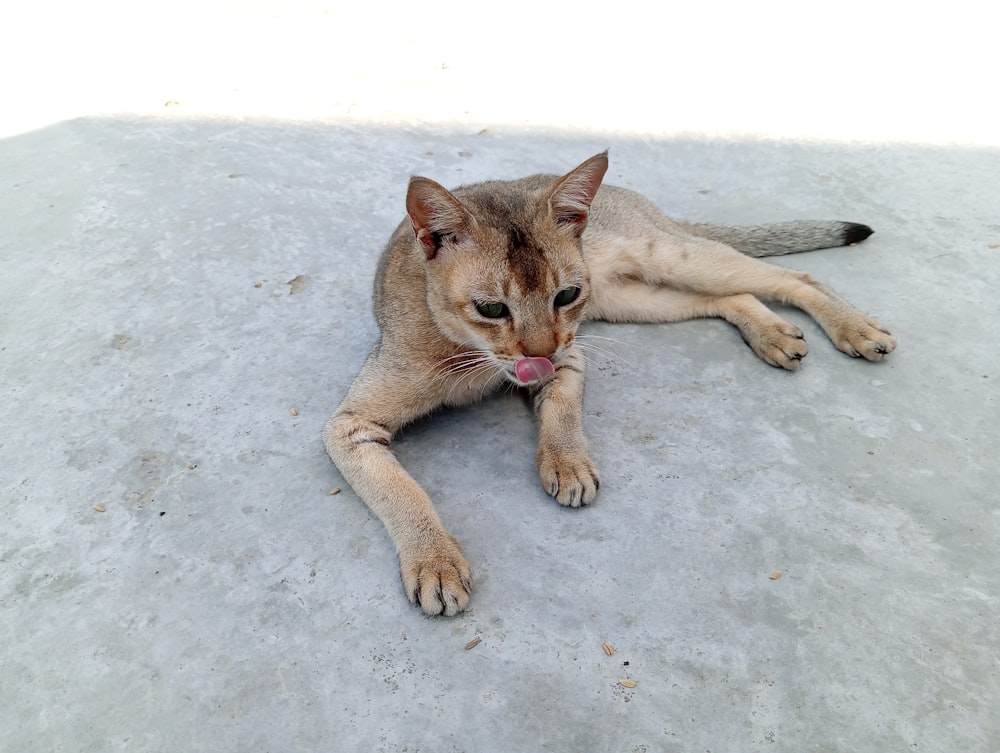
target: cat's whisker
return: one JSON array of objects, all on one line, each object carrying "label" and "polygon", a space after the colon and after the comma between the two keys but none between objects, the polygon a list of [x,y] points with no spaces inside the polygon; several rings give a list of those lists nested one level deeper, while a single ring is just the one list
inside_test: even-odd
[{"label": "cat's whisker", "polygon": [[[472,350],[459,353],[441,360],[438,364],[439,368],[432,376],[433,381],[449,380],[450,384],[447,394],[446,401],[450,402],[455,395],[463,389],[467,389],[478,379],[483,377],[500,376],[504,373],[503,367],[498,364],[490,352],[483,350]],[[483,397],[488,389],[495,383],[495,379],[488,378],[482,380],[482,391],[479,397]]]},{"label": "cat's whisker", "polygon": [[478,370],[479,373],[486,372],[492,372],[492,378],[483,381],[480,389],[479,400],[483,399],[489,390],[495,390],[498,384],[497,378],[499,378],[501,384],[508,382],[503,377],[505,370],[496,363],[492,363],[482,367]]},{"label": "cat's whisker", "polygon": [[605,350],[590,346],[581,344],[580,350],[588,361],[595,359],[611,362],[618,362],[620,359],[618,355],[611,351]]},{"label": "cat's whisker", "polygon": [[588,335],[577,335],[576,339],[576,343],[581,350],[586,354],[592,354],[611,362],[620,362],[631,367],[636,366],[633,362],[619,353],[609,348],[587,341],[591,338],[606,340],[616,343],[621,344],[621,342],[610,338]]},{"label": "cat's whisker", "polygon": [[495,365],[491,359],[484,358],[474,362],[463,364],[461,368],[455,368],[447,372],[446,375],[456,377],[456,383],[461,384],[470,382],[477,377],[483,374],[495,370]]},{"label": "cat's whisker", "polygon": [[482,368],[489,363],[489,359],[483,358],[470,361],[464,361],[460,363],[450,365],[439,373],[439,377],[443,378],[475,372]]},{"label": "cat's whisker", "polygon": [[582,339],[592,340],[597,339],[603,340],[621,345],[628,345],[628,342],[615,338],[593,334],[582,334],[578,333],[574,336],[577,340]]},{"label": "cat's whisker", "polygon": [[453,376],[461,373],[477,371],[482,365],[491,363],[493,359],[489,352],[481,350],[462,351],[462,352],[440,360],[431,379],[439,380]]},{"label": "cat's whisker", "polygon": [[462,351],[442,359],[439,363],[443,364],[449,361],[454,361],[460,359],[464,359],[474,355],[480,358],[487,357],[489,356],[489,352],[484,350],[474,349],[475,350]]},{"label": "cat's whisker", "polygon": [[577,341],[591,342],[595,341],[599,341],[625,347],[633,347],[633,345],[627,341],[616,338],[587,333],[585,334],[577,333],[575,337]]},{"label": "cat's whisker", "polygon": [[496,371],[496,365],[489,361],[484,361],[459,370],[453,371],[449,374],[455,378],[452,387],[452,393],[456,389],[469,386],[476,380],[484,375],[488,375]]},{"label": "cat's whisker", "polygon": [[492,390],[497,391],[501,386],[508,390],[513,386],[507,379],[503,378],[503,368],[497,368],[497,375],[501,377],[499,383],[489,382],[484,383],[480,392],[479,398],[482,399],[486,396],[488,390]]}]

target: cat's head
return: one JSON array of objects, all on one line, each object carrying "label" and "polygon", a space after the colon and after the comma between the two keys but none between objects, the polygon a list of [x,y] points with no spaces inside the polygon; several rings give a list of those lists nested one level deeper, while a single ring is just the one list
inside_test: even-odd
[{"label": "cat's head", "polygon": [[590,294],[590,278],[582,252],[582,237],[593,201],[608,166],[607,154],[602,152],[562,177],[539,176],[511,182],[488,182],[450,192],[431,179],[412,178],[407,195],[407,210],[426,269],[428,306],[440,331],[455,343],[491,361],[518,385],[545,378],[545,360],[556,365],[572,344]]}]

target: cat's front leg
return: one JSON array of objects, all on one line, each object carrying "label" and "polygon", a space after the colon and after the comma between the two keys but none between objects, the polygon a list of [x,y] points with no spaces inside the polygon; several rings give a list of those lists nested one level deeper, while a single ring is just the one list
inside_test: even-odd
[{"label": "cat's front leg", "polygon": [[401,577],[407,598],[429,615],[454,615],[467,607],[472,583],[471,571],[459,544],[445,528],[426,493],[403,468],[389,448],[391,434],[384,426],[350,409],[340,408],[324,428],[324,442],[331,457],[353,489],[384,523],[397,549]]},{"label": "cat's front leg", "polygon": [[582,353],[574,347],[556,364],[553,376],[532,390],[534,407],[539,423],[539,441],[536,460],[543,488],[562,505],[576,507],[587,504],[594,500],[600,485],[598,471],[589,456],[582,428],[582,408],[585,365]]},{"label": "cat's front leg", "polygon": [[406,421],[431,409],[434,403],[426,394],[416,394],[411,388],[413,381],[399,377],[372,357],[355,381],[346,399],[324,428],[323,439],[328,453],[349,484],[384,524],[396,547],[404,589],[408,599],[429,615],[453,615],[465,609],[469,602],[472,580],[470,568],[459,544],[444,526],[427,494],[401,465],[390,447],[393,434]]}]

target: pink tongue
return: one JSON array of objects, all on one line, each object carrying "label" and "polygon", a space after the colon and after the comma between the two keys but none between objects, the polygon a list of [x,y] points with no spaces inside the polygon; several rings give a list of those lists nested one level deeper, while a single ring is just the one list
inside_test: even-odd
[{"label": "pink tongue", "polygon": [[549,359],[542,357],[525,357],[515,363],[515,372],[518,379],[523,383],[527,384],[541,379],[554,373],[554,369],[553,365]]}]

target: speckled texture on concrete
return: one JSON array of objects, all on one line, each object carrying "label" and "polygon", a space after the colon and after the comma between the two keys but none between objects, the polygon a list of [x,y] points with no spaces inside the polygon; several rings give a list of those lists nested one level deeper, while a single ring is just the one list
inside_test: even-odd
[{"label": "speckled texture on concrete", "polygon": [[[379,244],[397,220],[407,175],[424,172],[448,183],[572,165],[605,144],[588,138],[195,121],[96,119],[65,123],[4,141],[3,404],[3,723],[12,750],[289,750],[514,750],[749,749],[777,739],[804,749],[987,749],[997,738],[996,380],[1000,377],[994,292],[1000,280],[991,203],[996,153],[678,141],[614,141],[611,180],[643,190],[684,216],[737,221],[814,216],[865,220],[878,230],[864,246],[784,259],[817,275],[894,328],[901,348],[883,365],[852,361],[833,350],[816,327],[795,312],[813,347],[800,373],[789,375],[759,363],[724,322],[587,328],[608,356],[593,358],[586,403],[586,428],[605,483],[597,505],[581,511],[562,510],[540,491],[533,466],[534,421],[522,399],[508,395],[406,429],[396,448],[465,547],[478,579],[471,610],[456,619],[425,619],[404,601],[388,536],[348,488],[324,454],[318,435],[376,336],[367,304]],[[933,193],[918,177],[937,175]]]},{"label": "speckled texture on concrete", "polygon": [[[263,120],[168,109],[161,115],[86,116],[9,134],[0,141],[0,678],[0,736],[9,751],[463,751],[996,751],[1000,746],[1000,519],[997,512],[1000,241],[996,145],[945,146],[719,138],[490,124]],[[662,326],[590,325],[601,353],[590,360],[584,422],[604,486],[595,506],[563,510],[541,491],[533,465],[535,426],[526,401],[512,393],[413,425],[398,437],[396,453],[428,490],[470,560],[477,581],[470,610],[455,619],[426,619],[402,597],[391,541],[327,459],[318,435],[377,337],[368,298],[377,253],[402,214],[406,179],[419,172],[447,184],[569,168],[610,145],[610,182],[638,189],[676,217],[734,223],[814,217],[865,221],[877,230],[862,246],[783,258],[780,263],[811,272],[894,330],[900,348],[883,364],[854,361],[835,351],[808,317],[782,312],[804,329],[812,350],[798,374],[784,373],[760,363],[721,320]]]}]

